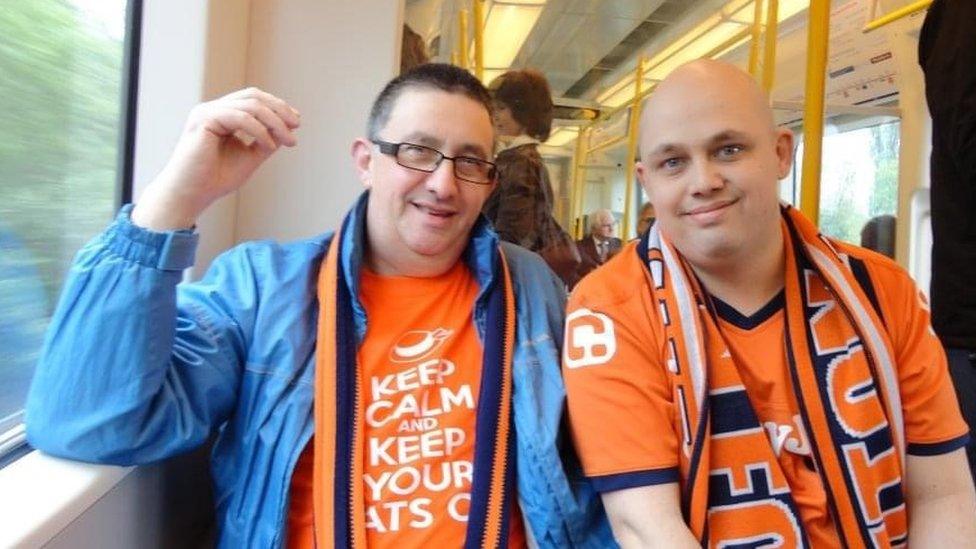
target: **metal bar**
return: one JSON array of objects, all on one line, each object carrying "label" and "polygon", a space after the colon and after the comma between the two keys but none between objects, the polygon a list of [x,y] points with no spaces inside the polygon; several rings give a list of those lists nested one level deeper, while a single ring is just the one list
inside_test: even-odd
[{"label": "metal bar", "polygon": [[571,230],[575,239],[582,238],[581,227],[579,222],[582,205],[582,197],[584,190],[585,180],[582,176],[584,172],[587,153],[584,147],[588,128],[581,128],[578,134],[574,157],[574,165],[572,181],[571,194],[570,222],[572,223]]},{"label": "metal bar", "polygon": [[804,98],[806,106],[804,114],[804,149],[801,186],[800,209],[815,224],[819,224],[820,181],[823,138],[825,79],[830,16],[830,0],[811,0],[808,18],[808,40],[806,86]]},{"label": "metal bar", "polygon": [[473,7],[474,31],[474,74],[478,80],[483,80],[484,76],[484,62],[483,31],[484,19],[483,8],[484,0],[473,0]]},{"label": "metal bar", "polygon": [[758,75],[759,65],[760,42],[761,30],[762,8],[763,7],[762,0],[754,0],[754,15],[753,23],[750,30],[751,37],[750,49],[748,63],[748,72],[755,77]]},{"label": "metal bar", "polygon": [[893,22],[920,11],[927,9],[933,2],[933,0],[920,0],[903,7],[866,24],[863,29],[865,33],[870,32]]},{"label": "metal bar", "polygon": [[778,0],[768,0],[766,17],[765,36],[763,52],[762,79],[762,85],[767,94],[770,94],[775,80],[776,44],[778,36]]},{"label": "metal bar", "polygon": [[[827,104],[825,107],[825,113],[832,114],[848,114],[872,116],[887,116],[898,117],[902,116],[901,108],[895,107],[881,107],[850,105],[843,105]],[[777,110],[804,111],[804,103],[797,101],[772,101],[772,108]]]},{"label": "metal bar", "polygon": [[626,140],[628,136],[626,134],[619,136],[615,137],[609,140],[594,146],[586,150],[587,155],[612,147]]},{"label": "metal bar", "polygon": [[459,30],[458,41],[458,50],[460,61],[458,65],[462,68],[469,69],[468,41],[467,35],[468,27],[468,11],[463,9],[458,12],[458,26]]},{"label": "metal bar", "polygon": [[623,221],[621,238],[628,240],[630,236],[630,229],[634,206],[633,201],[634,189],[635,159],[637,152],[640,113],[642,90],[644,57],[638,59],[635,75],[635,93],[632,101],[628,133],[628,142],[627,155],[625,159],[626,174],[625,178],[626,189]]},{"label": "metal bar", "polygon": [[[745,27],[734,35],[702,56],[702,58],[713,58],[736,44],[751,34],[752,30],[748,27]],[[651,90],[645,90],[646,94]]]}]

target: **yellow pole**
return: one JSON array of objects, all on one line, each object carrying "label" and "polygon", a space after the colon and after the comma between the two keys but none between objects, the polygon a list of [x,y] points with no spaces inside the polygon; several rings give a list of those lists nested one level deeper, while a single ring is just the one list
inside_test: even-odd
[{"label": "yellow pole", "polygon": [[762,85],[767,94],[770,94],[775,80],[776,45],[776,41],[778,37],[778,0],[768,0],[766,17],[765,38],[763,50]]},{"label": "yellow pole", "polygon": [[573,181],[571,199],[571,228],[574,238],[579,239],[583,237],[582,228],[579,223],[581,213],[585,182],[583,175],[584,168],[583,165],[586,158],[586,152],[585,147],[586,137],[589,127],[579,129],[574,157]]},{"label": "yellow pole", "polygon": [[469,69],[468,40],[467,36],[468,24],[468,14],[467,10],[460,10],[458,14],[458,26],[459,30],[458,39],[459,40],[458,49],[460,60],[459,66],[465,69]]},{"label": "yellow pole", "polygon": [[625,205],[621,238],[627,241],[630,237],[631,220],[634,206],[633,201],[634,190],[635,164],[634,160],[637,154],[639,127],[644,58],[642,56],[638,61],[635,77],[635,93],[632,101],[628,132],[628,142],[627,155],[625,159],[626,173],[626,184]]},{"label": "yellow pole", "polygon": [[762,11],[762,0],[754,0],[754,19],[751,31],[752,37],[750,47],[748,66],[749,73],[755,77],[758,73],[759,54],[761,29]]},{"label": "yellow pole", "polygon": [[926,9],[933,3],[933,0],[920,0],[903,7],[866,24],[862,32],[869,32],[919,11]]},{"label": "yellow pole", "polygon": [[484,72],[483,29],[484,22],[483,13],[483,8],[484,0],[474,0],[473,5],[474,33],[474,65],[475,69],[474,74],[478,80],[483,80]]},{"label": "yellow pole", "polygon": [[819,223],[820,182],[824,117],[825,75],[829,34],[830,12],[830,0],[811,0],[809,9],[807,65],[805,96],[805,107],[803,128],[804,134],[804,148],[801,187],[800,209],[815,224]]}]

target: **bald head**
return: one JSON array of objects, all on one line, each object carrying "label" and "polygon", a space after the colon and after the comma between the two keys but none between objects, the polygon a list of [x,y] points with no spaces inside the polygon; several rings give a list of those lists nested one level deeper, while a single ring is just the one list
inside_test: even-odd
[{"label": "bald head", "polygon": [[640,150],[642,158],[648,152],[649,138],[672,123],[680,121],[683,114],[704,105],[711,105],[749,118],[756,124],[765,127],[771,135],[775,132],[774,118],[767,97],[752,76],[733,65],[725,62],[708,59],[700,59],[680,66],[669,74],[654,90],[644,105],[640,127]]},{"label": "bald head", "polygon": [[778,181],[789,173],[792,159],[793,137],[789,130],[776,127],[766,96],[748,74],[729,64],[710,60],[699,60],[680,67],[659,84],[645,105],[641,122],[641,157],[636,166],[637,176],[655,209],[659,229],[695,267],[727,270],[750,264],[759,249],[771,258],[782,240],[779,215]]}]

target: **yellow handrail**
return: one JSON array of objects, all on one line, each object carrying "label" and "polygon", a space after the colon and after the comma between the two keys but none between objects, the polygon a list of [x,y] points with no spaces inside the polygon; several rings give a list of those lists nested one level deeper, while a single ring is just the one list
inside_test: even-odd
[{"label": "yellow handrail", "polygon": [[460,60],[459,66],[465,69],[469,69],[468,40],[467,41],[468,14],[467,10],[460,10],[458,13],[458,27],[459,31],[458,36],[458,49]]},{"label": "yellow handrail", "polygon": [[644,57],[640,57],[638,61],[635,76],[635,93],[632,101],[628,131],[628,142],[627,155],[625,159],[625,182],[626,186],[624,212],[621,238],[626,240],[630,238],[630,229],[633,206],[635,164],[634,160],[637,154],[640,112],[642,91]]},{"label": "yellow handrail", "polygon": [[809,10],[806,88],[804,97],[806,105],[803,124],[804,138],[804,148],[801,187],[800,209],[816,225],[819,221],[820,182],[824,117],[824,102],[825,82],[830,16],[830,0],[811,0]]},{"label": "yellow handrail", "polygon": [[608,148],[612,147],[628,139],[628,135],[620,135],[606,141],[598,144],[588,149],[586,149],[585,153],[587,156],[595,152]]},{"label": "yellow handrail", "polygon": [[751,75],[755,77],[758,75],[759,65],[760,39],[761,33],[762,5],[762,0],[754,0],[754,19],[750,31],[752,37],[751,39],[748,63],[748,70]]},{"label": "yellow handrail", "polygon": [[474,31],[474,74],[479,81],[483,80],[484,70],[483,26],[484,25],[483,8],[484,0],[473,0],[473,7]]},{"label": "yellow handrail", "polygon": [[903,7],[870,22],[866,24],[862,31],[866,33],[877,29],[888,24],[917,12],[928,8],[933,2],[933,0],[920,0]]},{"label": "yellow handrail", "polygon": [[764,57],[762,71],[762,85],[767,94],[770,94],[775,80],[776,45],[778,30],[778,0],[768,0],[766,18],[765,37],[763,52]]},{"label": "yellow handrail", "polygon": [[571,221],[573,225],[571,229],[574,238],[579,239],[583,237],[582,228],[579,222],[581,214],[582,204],[582,198],[585,186],[585,178],[583,178],[583,164],[586,154],[584,147],[586,141],[586,137],[589,127],[582,127],[579,132],[577,138],[576,150],[574,156],[574,160],[573,181],[571,193],[572,198],[571,211]]}]

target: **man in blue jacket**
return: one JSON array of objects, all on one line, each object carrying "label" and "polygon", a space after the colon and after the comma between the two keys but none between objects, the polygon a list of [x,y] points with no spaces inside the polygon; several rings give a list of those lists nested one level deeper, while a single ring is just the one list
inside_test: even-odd
[{"label": "man in blue jacket", "polygon": [[488,93],[473,76],[453,66],[424,65],[391,81],[377,97],[369,117],[368,136],[353,143],[353,160],[366,190],[336,232],[292,244],[246,243],[220,256],[199,283],[179,285],[181,271],[192,264],[197,237],[192,228],[199,215],[218,198],[241,187],[257,167],[281,146],[295,146],[300,114],[279,98],[252,87],[194,108],[171,160],[134,207],[125,206],[114,223],[79,252],[53,320],[27,403],[28,438],[35,447],[60,457],[115,464],[141,464],[195,448],[216,433],[212,459],[222,547],[316,546],[559,547],[614,545],[601,508],[586,482],[578,482],[575,461],[560,455],[564,391],[558,365],[564,298],[561,284],[536,255],[500,241],[479,213],[494,184],[493,137]]}]

